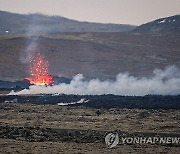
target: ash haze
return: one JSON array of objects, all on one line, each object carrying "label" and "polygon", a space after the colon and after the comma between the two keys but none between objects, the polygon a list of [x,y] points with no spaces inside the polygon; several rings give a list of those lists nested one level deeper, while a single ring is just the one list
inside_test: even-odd
[{"label": "ash haze", "polygon": [[159,18],[173,15],[180,14],[180,0],[0,0],[0,10],[18,13],[41,13],[49,15],[58,15],[77,20],[82,21],[96,22],[105,23],[113,23],[126,24],[139,25]]}]

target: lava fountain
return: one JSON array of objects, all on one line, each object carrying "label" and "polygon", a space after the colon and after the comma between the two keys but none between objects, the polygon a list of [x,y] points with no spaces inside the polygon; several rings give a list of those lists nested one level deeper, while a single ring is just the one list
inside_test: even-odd
[{"label": "lava fountain", "polygon": [[50,74],[49,76],[48,69],[48,61],[46,61],[45,57],[40,53],[38,52],[32,59],[30,62],[30,76],[29,78],[25,78],[25,80],[27,80],[31,83],[29,84],[42,85],[52,85],[53,83],[53,78]]}]

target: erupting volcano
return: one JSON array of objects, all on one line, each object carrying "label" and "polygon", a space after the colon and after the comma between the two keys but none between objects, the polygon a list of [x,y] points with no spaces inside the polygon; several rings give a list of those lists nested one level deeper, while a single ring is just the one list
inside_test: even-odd
[{"label": "erupting volcano", "polygon": [[30,62],[30,76],[29,78],[25,78],[25,80],[27,80],[31,83],[29,84],[44,85],[52,85],[53,83],[53,78],[52,76],[48,74],[48,61],[46,61],[44,56],[42,54],[38,53],[37,53],[35,57],[33,57],[33,58]]}]

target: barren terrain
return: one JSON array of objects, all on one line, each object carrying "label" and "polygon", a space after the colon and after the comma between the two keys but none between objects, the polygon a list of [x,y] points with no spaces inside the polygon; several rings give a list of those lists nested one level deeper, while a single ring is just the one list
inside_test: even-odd
[{"label": "barren terrain", "polygon": [[106,109],[98,109],[82,107],[75,107],[52,105],[19,104],[15,103],[0,103],[0,110],[1,114],[0,123],[0,153],[67,153],[173,153],[175,154],[179,152],[179,145],[169,144],[124,144],[120,143],[115,147],[111,149],[107,148],[104,141],[105,136],[110,132],[118,132],[119,136],[138,136],[136,135],[145,136],[180,136],[180,130],[179,126],[180,120],[180,114],[179,110],[161,110],[129,109],[120,109],[116,108]]},{"label": "barren terrain", "polygon": [[[162,34],[151,34],[129,33],[122,32],[116,33],[105,33],[70,33],[48,34],[42,34],[38,41],[38,51],[41,51],[49,62],[49,74],[71,78],[78,73],[82,73],[88,78],[114,79],[117,74],[121,72],[128,72],[132,75],[137,76],[150,76],[153,74],[153,70],[159,68],[163,69],[170,65],[180,66],[180,35]],[[7,80],[12,81],[17,80],[21,80],[25,77],[29,76],[29,67],[28,63],[23,64],[20,60],[25,53],[29,41],[30,44],[31,39],[26,38],[25,35],[9,35],[0,35],[0,51],[1,55],[0,60],[0,80]]]}]

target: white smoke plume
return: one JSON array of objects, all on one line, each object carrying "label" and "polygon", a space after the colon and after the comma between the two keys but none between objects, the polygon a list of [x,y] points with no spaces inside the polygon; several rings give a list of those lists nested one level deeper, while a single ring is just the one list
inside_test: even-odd
[{"label": "white smoke plume", "polygon": [[40,32],[44,29],[45,26],[39,24],[39,21],[41,17],[40,15],[29,15],[30,21],[29,25],[26,30],[26,36],[27,42],[26,47],[23,53],[20,58],[20,61],[23,63],[29,63],[32,59],[34,55],[35,52],[37,52],[39,41]]},{"label": "white smoke plume", "polygon": [[35,52],[37,51],[38,41],[38,37],[32,36],[34,37],[28,37],[26,38],[30,41],[27,42],[29,42],[26,48],[24,53],[21,55],[20,59],[22,63],[27,63],[31,61]]},{"label": "white smoke plume", "polygon": [[93,79],[89,81],[84,81],[84,78],[82,74],[79,74],[73,77],[72,81],[68,84],[63,83],[58,85],[50,86],[42,86],[34,85],[30,86],[30,89],[26,89],[16,93],[12,91],[9,95],[35,94],[41,94],[39,93],[48,94],[56,94],[54,93],[62,94],[60,93],[68,94],[89,95],[113,94],[115,95],[136,96],[142,96],[150,94],[163,95],[179,95],[180,93],[180,71],[177,67],[173,66],[170,67],[166,68],[164,71],[159,69],[154,70],[154,76],[150,78],[142,77],[143,78],[138,78],[131,76],[130,77],[128,73],[120,73],[116,76],[116,80],[114,81],[107,80],[105,81],[101,81],[98,79]]}]

